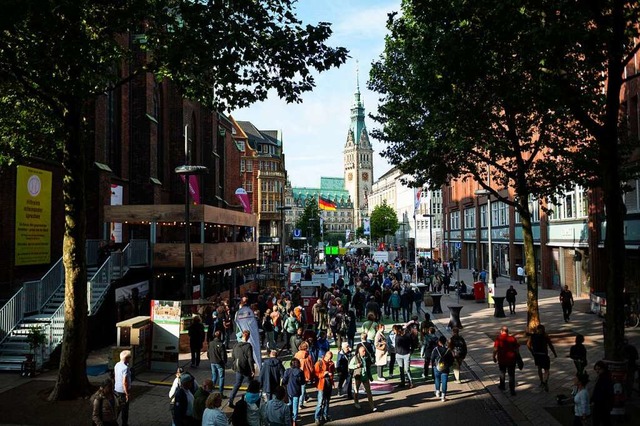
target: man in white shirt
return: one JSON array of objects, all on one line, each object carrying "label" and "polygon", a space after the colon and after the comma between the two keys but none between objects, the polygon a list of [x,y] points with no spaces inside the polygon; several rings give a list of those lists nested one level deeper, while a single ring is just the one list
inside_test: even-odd
[{"label": "man in white shirt", "polygon": [[115,381],[114,386],[114,392],[118,398],[122,419],[122,426],[128,426],[129,405],[131,385],[131,370],[129,365],[132,357],[131,351],[127,350],[123,350],[120,354],[120,361],[114,367],[114,377]]},{"label": "man in white shirt", "polygon": [[522,265],[517,265],[517,274],[519,282],[519,284],[523,284],[525,276],[525,271]]}]

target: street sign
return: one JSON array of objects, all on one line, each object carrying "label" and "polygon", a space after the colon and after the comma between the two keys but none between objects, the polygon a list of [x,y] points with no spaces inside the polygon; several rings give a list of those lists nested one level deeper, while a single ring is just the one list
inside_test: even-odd
[{"label": "street sign", "polygon": [[301,229],[294,229],[293,232],[293,240],[306,240],[306,237],[304,237],[303,238]]}]

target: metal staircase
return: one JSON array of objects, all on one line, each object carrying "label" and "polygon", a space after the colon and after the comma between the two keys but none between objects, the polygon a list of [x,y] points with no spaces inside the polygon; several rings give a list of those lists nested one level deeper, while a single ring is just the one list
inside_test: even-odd
[{"label": "metal staircase", "polygon": [[[47,336],[47,343],[39,349],[34,358],[38,367],[49,360],[50,355],[62,341],[64,328],[64,271],[61,258],[40,280],[25,282],[22,287],[0,310],[0,370],[20,371],[26,354],[31,353],[27,338],[31,327],[41,327]],[[95,315],[104,301],[112,282],[124,276],[131,266],[141,266],[148,265],[148,242],[144,240],[132,240],[122,251],[114,252],[100,265],[88,267],[87,299],[89,316]],[[87,258],[90,265],[95,257],[96,240],[90,240],[87,245]]]}]

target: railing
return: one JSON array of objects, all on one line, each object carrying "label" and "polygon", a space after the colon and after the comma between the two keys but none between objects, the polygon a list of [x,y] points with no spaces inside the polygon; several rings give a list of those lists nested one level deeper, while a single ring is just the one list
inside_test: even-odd
[{"label": "railing", "polygon": [[[30,312],[37,311],[43,308],[54,295],[59,288],[64,285],[64,269],[62,261],[61,257],[41,279],[25,283],[27,290],[26,298],[25,312]],[[37,289],[33,290],[35,286]]]},{"label": "railing", "polygon": [[94,315],[98,310],[103,302],[112,281],[122,277],[131,266],[142,265],[146,265],[148,261],[148,244],[146,240],[132,240],[124,249],[122,252],[113,252],[105,262],[88,282],[87,289],[87,299],[89,315]]},{"label": "railing", "polygon": [[51,316],[50,322],[48,327],[49,331],[49,336],[48,343],[45,349],[46,356],[47,360],[50,355],[60,343],[63,339],[64,329],[64,312],[65,304],[63,301],[58,308]]},{"label": "railing", "polygon": [[23,290],[21,288],[0,310],[0,344],[6,338],[22,319],[24,315],[24,299],[22,294]]},{"label": "railing", "polygon": [[149,261],[149,245],[147,240],[143,240],[139,239],[138,240],[132,239],[124,250],[127,252],[127,257],[126,261],[128,266],[133,266],[148,265]]}]

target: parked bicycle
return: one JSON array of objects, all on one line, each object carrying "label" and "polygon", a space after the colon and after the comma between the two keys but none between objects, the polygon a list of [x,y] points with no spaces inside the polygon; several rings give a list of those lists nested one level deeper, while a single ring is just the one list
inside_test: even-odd
[{"label": "parked bicycle", "polygon": [[638,327],[640,324],[640,313],[638,307],[638,298],[636,297],[631,300],[630,303],[625,304],[625,327]]}]

